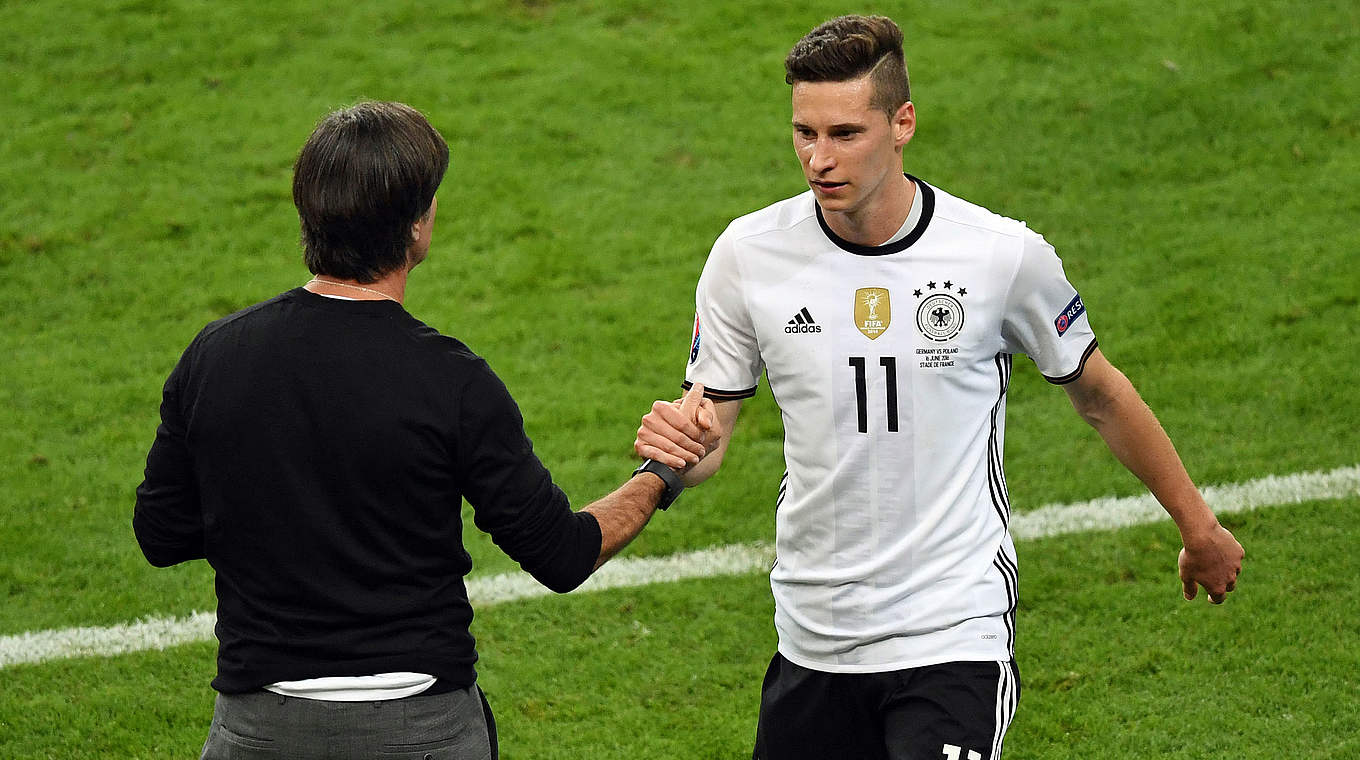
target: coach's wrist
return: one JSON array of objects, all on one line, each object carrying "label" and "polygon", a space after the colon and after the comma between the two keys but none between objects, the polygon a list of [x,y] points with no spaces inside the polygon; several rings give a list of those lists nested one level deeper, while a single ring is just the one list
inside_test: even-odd
[{"label": "coach's wrist", "polygon": [[650,474],[661,480],[664,487],[658,499],[656,506],[657,510],[665,510],[671,505],[684,489],[685,485],[680,476],[670,467],[648,458],[638,468],[633,471],[633,477],[643,474]]}]

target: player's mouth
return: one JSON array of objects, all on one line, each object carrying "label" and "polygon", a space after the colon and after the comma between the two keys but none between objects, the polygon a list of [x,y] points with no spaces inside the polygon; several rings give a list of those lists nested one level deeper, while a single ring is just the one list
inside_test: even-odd
[{"label": "player's mouth", "polygon": [[810,180],[811,185],[824,193],[833,194],[837,192],[848,185],[848,183],[842,182],[835,182],[819,180]]}]

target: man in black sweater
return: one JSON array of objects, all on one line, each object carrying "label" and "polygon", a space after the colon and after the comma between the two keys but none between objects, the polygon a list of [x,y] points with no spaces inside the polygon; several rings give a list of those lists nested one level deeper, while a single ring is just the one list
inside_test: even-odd
[{"label": "man in black sweater", "polygon": [[[540,582],[557,592],[570,591],[631,540],[681,489],[674,471],[650,461],[616,491],[575,513],[533,452],[517,406],[487,363],[462,344],[413,319],[402,306],[407,275],[428,253],[437,206],[435,195],[448,164],[448,146],[420,113],[402,104],[369,102],[335,112],[320,123],[296,159],[293,189],[311,282],[205,326],[187,349],[165,384],[160,421],[137,496],[133,526],[144,555],[157,567],[205,557],[216,572],[219,695],[203,757],[496,757],[494,721],[476,682],[472,613],[463,579],[472,563],[462,544],[461,501],[474,506],[474,523]],[[699,390],[680,405],[663,405],[679,427],[695,416],[711,425],[712,407]],[[690,439],[703,433],[689,422]]]}]

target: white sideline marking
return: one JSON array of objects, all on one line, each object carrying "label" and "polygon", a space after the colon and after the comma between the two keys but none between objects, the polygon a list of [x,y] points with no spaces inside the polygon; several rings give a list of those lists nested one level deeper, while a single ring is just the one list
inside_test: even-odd
[{"label": "white sideline marking", "polygon": [[136,622],[105,627],[82,627],[32,632],[0,637],[0,668],[22,663],[35,663],[56,659],[96,656],[109,656],[152,649],[158,650],[173,646],[212,639],[216,613],[196,611],[185,617],[149,618]]},{"label": "white sideline marking", "polygon": [[[1296,504],[1307,501],[1339,499],[1360,494],[1360,464],[1324,472],[1320,471],[1280,476],[1270,476],[1243,483],[1201,487],[1201,493],[1216,514],[1246,511],[1268,506]],[[1011,532],[1016,539],[1038,538],[1082,531],[1106,530],[1169,519],[1161,507],[1150,494],[1130,497],[1107,497],[1071,504],[1046,506],[1012,517]]]},{"label": "white sideline marking", "polygon": [[[696,578],[745,574],[770,570],[774,557],[773,547],[763,542],[720,546],[698,551],[656,557],[618,558],[603,566],[573,593],[596,591],[614,588],[631,587]],[[517,572],[468,579],[467,585],[471,602],[476,607],[554,594],[525,573]]]},{"label": "white sideline marking", "polygon": [[[82,627],[0,636],[0,667],[76,657],[109,656],[213,639],[214,613],[200,611],[184,617],[149,618],[132,623],[103,627]],[[774,560],[773,548],[766,543],[728,545],[662,557],[619,558],[604,566],[577,592],[639,586],[695,578],[745,574],[766,571]],[[1218,514],[1317,500],[1329,500],[1360,495],[1360,465],[1326,471],[1267,477],[1243,483],[1201,488],[1203,496]],[[1013,517],[1010,530],[1016,539],[1032,539],[1084,531],[1105,530],[1169,519],[1151,495],[1117,498],[1107,497],[1079,503],[1047,506]],[[468,578],[468,592],[475,608],[552,594],[523,572]]]}]

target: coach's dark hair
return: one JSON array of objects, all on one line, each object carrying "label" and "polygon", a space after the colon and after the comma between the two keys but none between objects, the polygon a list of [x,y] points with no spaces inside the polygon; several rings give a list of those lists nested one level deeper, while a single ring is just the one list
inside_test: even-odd
[{"label": "coach's dark hair", "polygon": [[319,123],[302,148],[294,165],[293,198],[299,214],[305,263],[312,273],[370,283],[405,266],[412,226],[427,213],[448,166],[449,152],[446,142],[420,112],[404,104],[392,102],[362,102],[329,114]]},{"label": "coach's dark hair", "polygon": [[889,18],[882,16],[847,15],[828,20],[813,29],[795,44],[785,60],[786,82],[791,85],[797,82],[838,82],[858,79],[869,73],[874,86],[872,105],[886,113],[890,119],[903,104],[910,100],[909,79],[903,51],[903,35],[899,27]]}]

